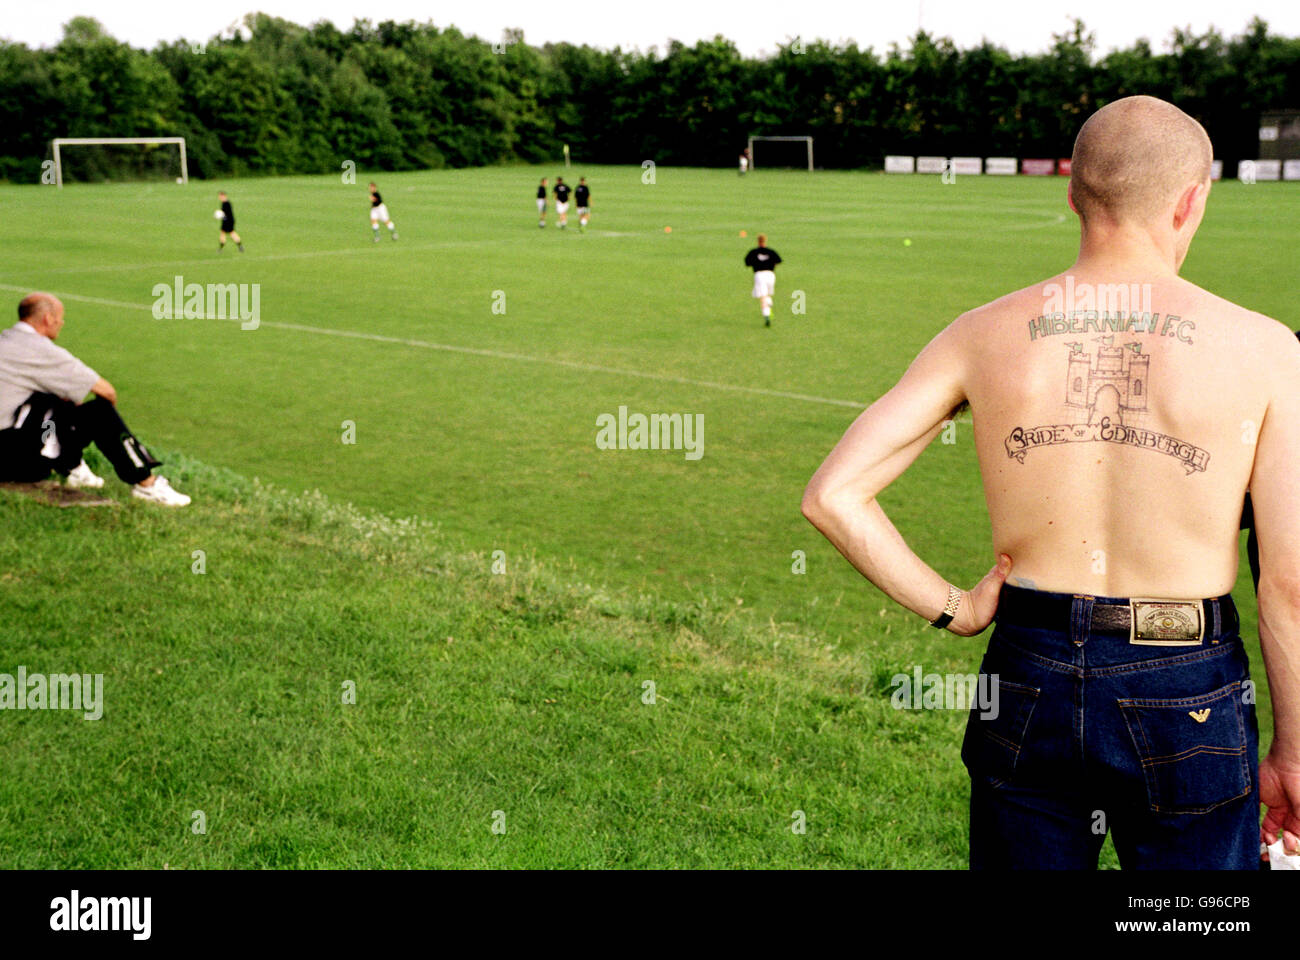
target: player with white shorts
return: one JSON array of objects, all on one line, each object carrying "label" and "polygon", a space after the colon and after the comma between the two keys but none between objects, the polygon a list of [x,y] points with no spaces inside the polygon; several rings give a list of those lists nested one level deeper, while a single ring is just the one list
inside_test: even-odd
[{"label": "player with white shorts", "polygon": [[562,177],[557,177],[555,186],[552,191],[555,196],[555,207],[558,218],[558,226],[561,230],[567,227],[567,219],[568,199],[572,188],[564,183]]},{"label": "player with white shorts", "polygon": [[536,200],[539,219],[539,228],[544,228],[546,224],[547,190],[547,178],[542,178],[536,194]]},{"label": "player with white shorts", "polygon": [[370,221],[372,229],[374,242],[379,242],[379,223],[384,223],[387,227],[393,240],[397,241],[398,237],[394,224],[384,203],[375,183],[371,182],[369,185],[371,206],[370,215]]},{"label": "player with white shorts", "polygon": [[754,273],[752,296],[760,301],[765,326],[770,327],[771,310],[775,286],[775,268],[782,260],[775,250],[768,248],[766,235],[760,233],[757,238],[758,246],[750,251],[745,258],[745,265],[753,269]]}]

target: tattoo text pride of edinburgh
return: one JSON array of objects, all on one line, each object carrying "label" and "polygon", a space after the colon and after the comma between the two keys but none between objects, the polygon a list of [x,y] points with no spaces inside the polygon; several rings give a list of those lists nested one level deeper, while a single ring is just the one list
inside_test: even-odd
[{"label": "tattoo text pride of edinburgh", "polygon": [[[1068,443],[1107,442],[1145,449],[1177,459],[1188,475],[1206,470],[1210,459],[1209,452],[1186,441],[1142,426],[1148,408],[1151,356],[1145,353],[1140,341],[1117,342],[1113,335],[1087,338],[1098,346],[1091,352],[1083,340],[1062,343],[1069,350],[1065,358],[1065,421],[1031,427],[1015,426],[1003,443],[1008,456],[1024,464],[1027,454],[1034,449]],[[1180,318],[1166,317],[1166,327]],[[1152,330],[1156,320],[1150,320]]]}]

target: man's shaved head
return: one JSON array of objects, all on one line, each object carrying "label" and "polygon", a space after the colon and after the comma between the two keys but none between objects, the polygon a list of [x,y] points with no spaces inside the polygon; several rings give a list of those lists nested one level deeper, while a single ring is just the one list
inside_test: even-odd
[{"label": "man's shaved head", "polygon": [[1213,156],[1212,145],[1202,125],[1171,103],[1149,96],[1131,96],[1105,105],[1087,120],[1079,132],[1073,150],[1070,186],[1074,207],[1086,223],[1090,217],[1107,216],[1117,222],[1147,223],[1159,217],[1189,186],[1209,181]]},{"label": "man's shaved head", "polygon": [[52,294],[41,292],[35,292],[23,298],[18,305],[18,316],[20,321],[37,321],[45,316],[57,313],[61,305],[60,301]]}]

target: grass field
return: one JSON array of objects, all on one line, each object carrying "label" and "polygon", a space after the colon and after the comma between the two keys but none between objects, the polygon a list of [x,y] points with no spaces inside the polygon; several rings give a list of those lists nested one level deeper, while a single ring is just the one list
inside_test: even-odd
[{"label": "grass field", "polygon": [[[963,867],[966,775],[957,756],[965,714],[891,710],[888,679],[897,672],[975,672],[984,643],[932,631],[865,583],[798,514],[805,481],[862,406],[890,387],[916,352],[957,313],[1068,266],[1078,237],[1060,179],[888,177],[863,173],[679,170],[587,167],[594,203],[590,231],[537,229],[532,197],[543,168],[519,167],[377,176],[402,239],[370,242],[365,189],[332,176],[153,185],[1,186],[0,291],[12,304],[33,288],[62,295],[68,320],[60,341],[116,384],[122,413],[196,505],[166,514],[134,503],[109,479],[119,510],[59,510],[0,493],[0,671],[104,673],[105,717],[92,723],[70,714],[6,712],[0,756],[0,857],[10,866],[792,866]],[[1294,184],[1219,184],[1183,272],[1192,281],[1295,326],[1291,229],[1300,211]],[[969,586],[994,562],[968,422],[953,445],[935,444],[881,500],[916,552],[952,581]],[[704,453],[596,449],[596,418],[619,410],[704,415]],[[183,282],[259,284],[260,327],[219,319],[154,319],[154,288]],[[741,259],[761,230],[782,256],[773,328],[762,328]],[[217,254],[213,210],[219,185],[230,193],[247,252]],[[1248,570],[1236,594],[1261,680]],[[356,682],[356,704],[340,703],[344,681]],[[193,811],[205,811],[207,834],[191,832]],[[806,574],[792,573],[793,552],[806,552]],[[807,833],[792,833],[794,811],[807,815]]]}]

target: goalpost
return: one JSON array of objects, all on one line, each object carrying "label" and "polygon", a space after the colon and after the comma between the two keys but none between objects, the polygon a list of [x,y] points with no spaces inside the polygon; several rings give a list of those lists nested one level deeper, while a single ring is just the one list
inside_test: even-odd
[{"label": "goalpost", "polygon": [[813,161],[813,138],[809,136],[752,136],[748,137],[748,149],[750,169],[755,169],[756,165],[753,148],[755,143],[763,141],[792,142],[806,142],[807,169],[810,173],[814,170]]},{"label": "goalpost", "polygon": [[63,187],[61,148],[68,146],[140,145],[175,144],[179,146],[180,173],[180,182],[184,184],[188,183],[188,176],[185,137],[134,137],[130,138],[57,138],[52,140],[52,150],[55,180],[57,187]]}]

